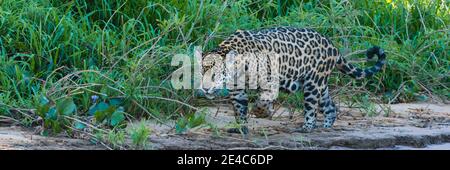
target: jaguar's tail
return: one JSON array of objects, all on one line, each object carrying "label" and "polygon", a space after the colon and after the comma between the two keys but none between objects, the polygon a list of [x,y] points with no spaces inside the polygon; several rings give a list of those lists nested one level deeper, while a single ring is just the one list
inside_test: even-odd
[{"label": "jaguar's tail", "polygon": [[367,50],[366,55],[368,59],[372,59],[375,54],[378,56],[378,60],[376,64],[372,67],[364,69],[365,70],[356,67],[349,63],[341,56],[340,55],[336,63],[336,67],[343,73],[352,77],[356,79],[362,79],[368,77],[369,77],[380,71],[383,66],[386,62],[386,56],[383,49],[377,46],[375,46]]}]

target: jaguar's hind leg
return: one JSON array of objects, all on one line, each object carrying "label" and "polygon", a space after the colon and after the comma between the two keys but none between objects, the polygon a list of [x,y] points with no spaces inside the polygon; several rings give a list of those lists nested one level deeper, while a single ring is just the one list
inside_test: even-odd
[{"label": "jaguar's hind leg", "polygon": [[254,107],[251,112],[258,118],[265,118],[270,117],[272,116],[274,112],[273,101],[271,100],[259,100],[255,103],[255,107]]},{"label": "jaguar's hind leg", "polygon": [[323,127],[326,128],[331,128],[334,123],[336,119],[336,108],[334,103],[331,98],[329,94],[328,87],[324,87],[326,88],[322,91],[321,96],[320,103],[319,101],[320,112],[324,114],[324,120]]},{"label": "jaguar's hind leg", "polygon": [[320,95],[320,89],[313,84],[315,82],[311,81],[310,82],[306,82],[304,89],[304,112],[305,120],[303,125],[301,129],[297,131],[304,132],[309,132],[316,127],[316,111],[318,111],[318,103]]}]

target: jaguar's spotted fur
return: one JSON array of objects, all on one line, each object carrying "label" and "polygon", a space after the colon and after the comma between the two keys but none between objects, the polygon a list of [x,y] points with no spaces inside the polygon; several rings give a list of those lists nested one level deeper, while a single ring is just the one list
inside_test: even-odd
[{"label": "jaguar's spotted fur", "polygon": [[[279,89],[295,92],[302,89],[304,93],[304,111],[305,121],[301,131],[309,131],[315,127],[317,111],[323,113],[325,118],[322,126],[328,128],[332,126],[336,118],[336,107],[330,97],[327,84],[330,73],[335,66],[342,72],[354,78],[359,79],[371,76],[375,73],[380,71],[385,62],[386,55],[382,49],[376,46],[367,50],[367,57],[372,58],[375,54],[379,57],[375,66],[364,70],[356,67],[349,63],[340,55],[338,50],[329,39],[310,29],[302,29],[291,27],[278,27],[266,29],[244,31],[239,30],[225,40],[214,50],[203,56],[202,68],[204,72],[208,70],[218,74],[226,75],[221,67],[212,67],[216,61],[225,61],[234,55],[228,56],[227,54],[233,51],[239,54],[269,52],[279,55],[274,65],[279,69],[279,88],[273,89],[269,88],[275,86],[265,86],[265,88],[259,83],[260,96],[266,96],[265,98],[260,97],[253,110],[256,115],[262,117],[270,116],[274,111],[273,104]],[[245,88],[230,89],[230,96],[239,122],[245,124],[247,121],[248,99]],[[269,72],[266,65],[261,65],[244,63],[246,74],[252,74],[252,72],[265,73]],[[219,82],[212,88],[220,88],[223,82]],[[242,125],[244,133],[248,131],[245,125]],[[227,87],[234,86],[227,83]],[[211,88],[206,90],[211,92]],[[240,76],[236,74],[231,76]]]}]

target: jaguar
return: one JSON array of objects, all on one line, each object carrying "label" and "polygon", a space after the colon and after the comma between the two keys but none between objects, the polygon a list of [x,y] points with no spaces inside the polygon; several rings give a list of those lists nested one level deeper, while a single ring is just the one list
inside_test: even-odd
[{"label": "jaguar", "polygon": [[[303,132],[311,132],[316,127],[316,116],[318,112],[324,115],[322,127],[331,129],[337,117],[336,105],[331,98],[328,86],[328,82],[331,72],[335,67],[341,72],[356,79],[361,79],[369,77],[381,71],[386,62],[386,55],[383,49],[378,46],[374,46],[366,50],[366,57],[371,60],[376,54],[378,58],[374,66],[364,69],[358,68],[347,61],[329,39],[312,29],[308,28],[299,28],[286,26],[266,28],[254,30],[238,30],[224,40],[214,49],[202,55],[201,70],[202,74],[210,73],[215,77],[210,86],[201,88],[207,96],[214,96],[218,90],[225,88],[229,91],[229,97],[236,116],[236,120],[240,127],[228,129],[229,132],[242,133],[247,134],[249,130],[247,126],[249,106],[248,87],[236,88],[239,81],[230,81],[246,75],[245,81],[251,82],[250,78],[262,78],[263,74],[275,76],[265,76],[274,81],[262,81],[256,80],[256,87],[258,97],[250,113],[261,118],[268,117],[274,114],[274,103],[280,90],[292,93],[303,91],[303,106],[304,123],[297,130]],[[242,62],[242,60],[249,59],[248,55],[242,54],[256,54],[258,53],[269,54],[267,58],[261,57],[253,57],[250,61],[265,60],[262,62]],[[240,67],[244,67],[244,72],[225,68],[226,63],[230,61]],[[240,54],[244,57],[236,57]]]}]

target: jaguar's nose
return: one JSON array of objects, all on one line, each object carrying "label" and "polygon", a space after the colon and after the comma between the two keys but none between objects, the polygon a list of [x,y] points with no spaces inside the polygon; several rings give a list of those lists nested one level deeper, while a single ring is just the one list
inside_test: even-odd
[{"label": "jaguar's nose", "polygon": [[221,90],[217,89],[211,88],[207,90],[207,94],[219,94],[217,93]]},{"label": "jaguar's nose", "polygon": [[197,95],[200,96],[205,97],[209,99],[213,99],[215,96],[217,92],[216,90],[212,89],[200,89],[198,90],[197,91]]}]

